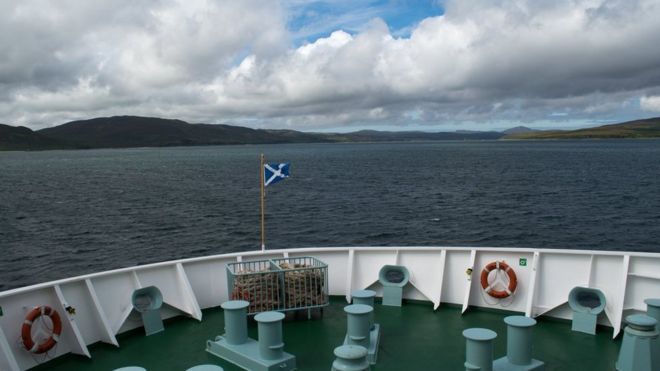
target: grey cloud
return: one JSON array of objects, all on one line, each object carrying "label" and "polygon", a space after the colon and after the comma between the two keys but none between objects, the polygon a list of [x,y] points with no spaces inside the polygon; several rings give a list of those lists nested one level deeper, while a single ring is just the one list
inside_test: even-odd
[{"label": "grey cloud", "polygon": [[339,30],[310,44],[292,48],[285,7],[269,1],[200,1],[104,2],[71,1],[13,1],[0,3],[0,12],[9,16],[0,19],[0,121],[39,127],[76,119],[113,114],[159,115],[200,122],[245,124],[260,127],[288,127],[305,130],[372,125],[439,127],[464,123],[482,128],[502,122],[556,123],[627,119],[654,113],[660,93],[660,48],[655,47],[660,30],[660,4],[652,0],[539,1],[477,0],[444,2],[445,14],[420,21],[408,38],[396,38],[381,20],[371,20],[355,36]]}]

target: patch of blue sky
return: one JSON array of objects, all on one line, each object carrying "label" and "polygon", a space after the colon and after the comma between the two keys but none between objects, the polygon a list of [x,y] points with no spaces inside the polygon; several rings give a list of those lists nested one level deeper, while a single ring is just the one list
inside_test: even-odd
[{"label": "patch of blue sky", "polygon": [[338,30],[342,30],[351,34],[358,33],[368,26],[371,20],[378,18],[383,20],[388,26],[392,34],[396,37],[408,37],[416,25],[426,18],[442,15],[443,11],[440,1],[436,0],[322,0],[315,1],[289,0],[284,2],[289,15],[288,26],[296,46],[325,37]]}]

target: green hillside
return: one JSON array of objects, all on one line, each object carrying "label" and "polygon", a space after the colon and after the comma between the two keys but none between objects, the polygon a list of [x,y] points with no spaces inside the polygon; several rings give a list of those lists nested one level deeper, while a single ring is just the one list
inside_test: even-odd
[{"label": "green hillside", "polygon": [[44,136],[25,127],[20,126],[18,127],[0,124],[0,150],[33,150],[56,149],[61,149],[69,148],[71,147],[57,140]]},{"label": "green hillside", "polygon": [[50,138],[70,143],[79,148],[113,148],[204,145],[278,143],[313,142],[324,141],[316,135],[292,131],[260,130],[237,126],[202,124],[192,124],[179,120],[132,116],[115,116],[76,121],[38,131],[38,133]]},{"label": "green hillside", "polygon": [[75,121],[34,132],[27,128],[3,125],[0,129],[0,150],[27,150],[69,148],[85,149],[96,148],[116,148],[244,144],[289,143],[348,142],[426,141],[437,140],[478,140],[500,138],[505,134],[498,132],[447,133],[443,132],[431,133],[418,131],[402,132],[369,131],[365,130],[349,133],[314,133],[291,130],[269,130],[217,124],[192,124],[179,120],[133,116],[114,116]]},{"label": "green hillside", "polygon": [[620,138],[660,138],[660,117],[631,121],[617,124],[613,124],[590,128],[568,131],[543,131],[520,133],[516,133],[505,136],[504,139],[597,139]]},{"label": "green hillside", "polygon": [[38,150],[61,149],[116,148],[145,147],[283,143],[355,142],[425,141],[452,140],[540,139],[652,138],[660,137],[660,118],[646,119],[571,131],[537,131],[524,127],[517,127],[501,132],[433,132],[410,131],[393,132],[366,130],[347,133],[313,133],[290,130],[268,130],[226,125],[192,124],[179,120],[132,116],[114,116],[75,121],[34,132],[27,127],[17,127],[0,124],[0,150]]}]

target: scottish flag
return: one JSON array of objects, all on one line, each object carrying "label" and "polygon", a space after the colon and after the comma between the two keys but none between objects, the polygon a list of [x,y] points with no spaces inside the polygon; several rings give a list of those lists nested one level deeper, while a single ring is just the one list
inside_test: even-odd
[{"label": "scottish flag", "polygon": [[282,163],[278,164],[264,164],[264,185],[267,186],[278,182],[284,179],[289,177],[289,163]]}]

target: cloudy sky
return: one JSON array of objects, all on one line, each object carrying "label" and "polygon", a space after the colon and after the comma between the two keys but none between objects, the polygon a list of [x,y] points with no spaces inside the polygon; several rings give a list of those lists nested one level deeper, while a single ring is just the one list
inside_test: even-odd
[{"label": "cloudy sky", "polygon": [[660,115],[660,0],[505,0],[387,1],[217,0],[145,1],[123,0],[2,0],[0,8],[0,122],[39,129],[77,119],[126,114],[178,118],[191,122],[224,123],[263,128],[288,128],[309,131],[347,131],[365,128],[411,130],[501,129],[518,125],[542,128],[572,128]]}]

